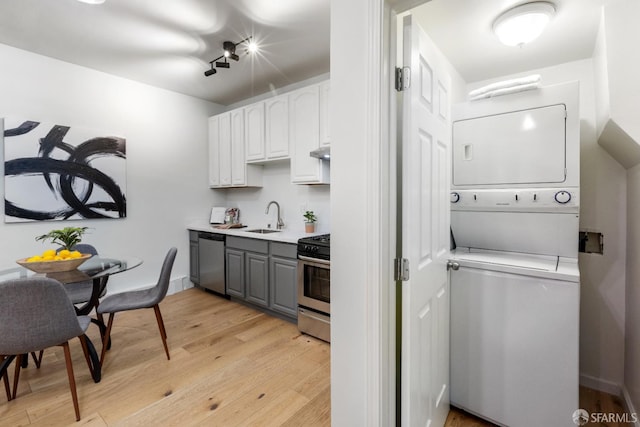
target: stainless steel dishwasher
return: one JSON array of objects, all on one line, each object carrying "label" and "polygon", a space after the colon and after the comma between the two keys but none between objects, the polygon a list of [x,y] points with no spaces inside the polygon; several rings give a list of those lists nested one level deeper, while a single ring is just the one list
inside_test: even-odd
[{"label": "stainless steel dishwasher", "polygon": [[198,258],[200,286],[222,295],[226,295],[225,278],[225,235],[219,234],[200,232],[198,238]]}]

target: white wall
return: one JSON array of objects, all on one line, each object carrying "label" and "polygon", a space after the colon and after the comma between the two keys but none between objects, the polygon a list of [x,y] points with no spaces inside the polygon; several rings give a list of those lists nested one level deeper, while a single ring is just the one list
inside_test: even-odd
[{"label": "white wall", "polygon": [[367,157],[363,154],[370,148],[366,139],[367,86],[365,81],[367,57],[366,48],[352,49],[353,46],[367,46],[367,14],[374,10],[379,1],[355,0],[331,0],[331,98],[330,119],[332,124],[331,203],[332,226],[331,315],[332,326],[331,330],[332,426],[366,426],[367,358],[367,310],[376,308],[367,306],[367,247],[366,209],[368,200],[366,176]]},{"label": "white wall", "polygon": [[604,30],[606,34],[606,53],[608,73],[608,86],[610,98],[610,115],[620,127],[636,141],[640,142],[640,123],[637,112],[640,93],[640,79],[638,79],[638,70],[640,66],[640,52],[637,47],[637,43],[640,37],[640,28],[637,24],[637,19],[640,14],[640,2],[636,0],[619,0],[609,2],[604,9]]},{"label": "white wall", "polygon": [[[188,235],[185,226],[195,220],[207,220],[210,206],[221,202],[219,196],[208,188],[207,135],[207,117],[222,110],[221,106],[198,99],[159,89],[0,44],[0,116],[9,115],[109,131],[127,138],[127,218],[122,219],[32,222],[5,224],[3,212],[0,224],[0,269],[15,266],[14,260],[43,251],[45,245],[34,240],[36,236],[67,225],[91,227],[84,241],[96,246],[102,254],[138,256],[144,260],[143,265],[128,272],[112,277],[109,282],[109,292],[155,283],[165,254],[170,246],[176,246],[179,251],[171,277],[188,276]],[[4,198],[4,185],[0,194]]]},{"label": "white wall", "polygon": [[581,150],[581,196],[580,229],[604,233],[604,255],[580,254],[579,263],[581,274],[580,357],[581,382],[586,385],[619,394],[623,382],[625,317],[625,264],[626,242],[626,171],[597,144],[596,125],[596,115],[593,60],[587,59],[487,81],[469,84],[469,91],[491,82],[536,73],[541,74],[543,86],[578,80],[580,84]]}]

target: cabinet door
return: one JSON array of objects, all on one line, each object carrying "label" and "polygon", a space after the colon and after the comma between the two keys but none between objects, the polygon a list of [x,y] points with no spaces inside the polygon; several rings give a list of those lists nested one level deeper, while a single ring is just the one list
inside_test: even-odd
[{"label": "cabinet door", "polygon": [[222,186],[231,186],[231,126],[230,113],[225,113],[218,116],[219,118],[219,156],[218,163],[219,161],[220,184]]},{"label": "cabinet door", "polygon": [[190,263],[190,281],[195,284],[199,284],[200,280],[199,275],[199,248],[198,233],[193,231],[189,231],[190,239],[189,243],[190,249],[190,253],[189,257]]},{"label": "cabinet door", "polygon": [[242,186],[247,184],[246,179],[246,169],[244,129],[244,109],[238,109],[230,112],[231,130],[231,185],[236,186]]},{"label": "cabinet door", "polygon": [[245,256],[246,270],[245,274],[246,280],[246,300],[257,305],[267,307],[269,299],[268,298],[268,255],[259,254],[250,252],[246,252]]},{"label": "cabinet door", "polygon": [[264,102],[257,103],[248,106],[244,108],[245,118],[245,132],[246,160],[248,161],[265,160],[265,119]]},{"label": "cabinet door", "polygon": [[319,86],[315,85],[290,93],[290,100],[289,133],[291,140],[291,175],[293,183],[328,183],[328,168],[318,159],[312,157],[308,154],[319,147]]},{"label": "cabinet door", "polygon": [[292,317],[297,317],[297,260],[272,256],[270,262],[270,307],[274,310]]},{"label": "cabinet door", "polygon": [[244,270],[245,272],[244,263],[244,251],[242,251],[231,249],[226,249],[226,290],[229,295],[241,298],[245,298],[245,287],[244,285],[245,279]]},{"label": "cabinet door", "polygon": [[290,147],[288,121],[289,117],[288,102],[288,95],[282,95],[265,101],[266,134],[265,136],[266,158],[270,159],[285,158],[289,156],[289,151]]},{"label": "cabinet door", "polygon": [[216,187],[220,186],[219,153],[219,116],[209,117],[208,123],[209,127],[209,187]]},{"label": "cabinet door", "polygon": [[320,84],[320,146],[329,146],[331,142],[330,133],[329,106],[330,94],[330,81],[327,81]]}]

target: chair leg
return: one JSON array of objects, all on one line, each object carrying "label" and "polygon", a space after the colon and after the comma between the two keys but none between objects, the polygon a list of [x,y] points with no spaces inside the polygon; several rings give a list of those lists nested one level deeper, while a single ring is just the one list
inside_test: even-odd
[{"label": "chair leg", "polygon": [[12,400],[12,398],[9,384],[8,375],[6,371],[6,370],[2,373],[5,390],[7,398],[8,401]]},{"label": "chair leg", "polygon": [[32,352],[31,355],[32,355],[35,365],[36,363],[36,368],[40,368],[44,350],[40,350],[39,354],[37,356],[35,352]]},{"label": "chair leg", "polygon": [[168,360],[170,360],[170,356],[167,344],[167,336],[164,324],[160,310],[159,305],[157,304],[153,307],[155,312],[156,318],[160,332],[164,347],[166,355]]},{"label": "chair leg", "polygon": [[100,359],[100,365],[102,366],[106,352],[108,344],[110,339],[110,335],[114,318],[115,313],[110,313],[109,316],[107,327],[103,338],[102,349]]},{"label": "chair leg", "polygon": [[22,361],[23,355],[21,354],[16,356],[15,367],[13,386],[13,392],[12,396],[14,400],[16,398],[19,379],[20,371],[22,365]]},{"label": "chair leg", "polygon": [[64,349],[67,370],[69,381],[70,388],[76,416],[76,421],[80,421],[80,414],[77,395],[75,379],[69,346],[68,342],[66,342],[61,345]]},{"label": "chair leg", "polygon": [[12,356],[6,357],[8,356],[2,356],[2,359],[0,359],[0,371],[2,374],[6,395],[8,401],[12,400],[12,397],[9,383],[8,372],[8,368],[10,363],[13,358]]}]

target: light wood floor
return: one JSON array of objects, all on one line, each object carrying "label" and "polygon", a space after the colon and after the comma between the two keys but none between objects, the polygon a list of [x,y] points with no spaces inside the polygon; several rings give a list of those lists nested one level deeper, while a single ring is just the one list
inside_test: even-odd
[{"label": "light wood floor", "polygon": [[[166,360],[152,309],[117,314],[112,333],[113,346],[106,356],[102,381],[96,385],[91,379],[78,340],[74,340],[71,346],[82,420],[77,424],[98,426],[330,426],[330,349],[328,344],[299,333],[295,325],[196,289],[192,289],[167,297],[160,305],[167,330],[171,361]],[[7,403],[5,393],[0,389],[0,426],[61,426],[73,424],[75,420],[61,347],[45,351],[42,367],[38,371],[32,363],[21,375],[17,399]],[[616,397],[581,388],[581,406],[591,412],[622,412],[621,402]],[[492,425],[452,407],[445,427],[483,427]],[[100,351],[97,328],[90,326],[89,335]],[[600,425],[615,427],[619,424]]]},{"label": "light wood floor", "polygon": [[[167,330],[171,361],[166,361],[153,310],[141,310],[117,314],[112,331],[112,347],[105,359],[102,381],[97,384],[92,381],[78,340],[74,340],[71,347],[78,392],[82,424],[94,426],[138,425],[147,426],[330,426],[330,348],[328,344],[299,333],[295,325],[196,289],[191,289],[168,297],[160,304]],[[38,370],[32,363],[21,374],[17,398],[7,403],[4,391],[0,389],[0,426],[53,426],[73,424],[75,420],[61,347],[45,351],[42,367]],[[89,336],[100,350],[97,328],[91,325]]]}]

